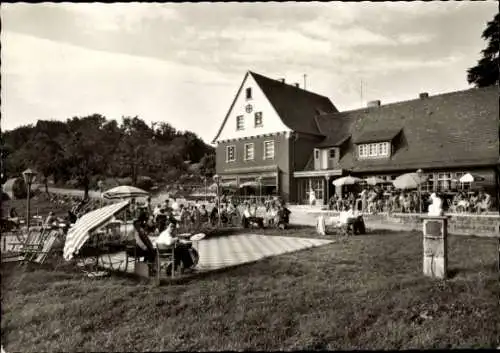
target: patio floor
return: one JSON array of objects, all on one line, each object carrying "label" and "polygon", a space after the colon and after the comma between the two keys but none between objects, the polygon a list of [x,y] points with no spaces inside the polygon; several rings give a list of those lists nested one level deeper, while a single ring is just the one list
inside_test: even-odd
[{"label": "patio floor", "polygon": [[[254,262],[268,257],[324,245],[334,242],[330,240],[292,237],[280,236],[269,236],[253,234],[242,234],[240,235],[235,235],[204,239],[193,245],[199,252],[199,262],[196,268],[196,272],[203,272],[217,270],[246,263]],[[125,271],[125,252],[118,253],[103,256],[100,262],[102,266],[110,268],[110,263],[113,263],[113,270]],[[132,261],[127,268],[127,272],[134,272]]]}]

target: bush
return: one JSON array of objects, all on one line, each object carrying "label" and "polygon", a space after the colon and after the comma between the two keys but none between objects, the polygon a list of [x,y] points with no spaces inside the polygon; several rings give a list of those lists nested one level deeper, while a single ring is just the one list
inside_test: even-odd
[{"label": "bush", "polygon": [[15,199],[23,199],[27,197],[26,186],[23,178],[19,176],[15,181],[12,187],[12,192]]},{"label": "bush", "polygon": [[117,181],[119,185],[132,185],[132,178],[130,177],[126,177],[124,178],[118,178]]},{"label": "bush", "polygon": [[145,176],[140,176],[137,181],[137,187],[142,189],[149,192],[154,185],[152,178]]}]

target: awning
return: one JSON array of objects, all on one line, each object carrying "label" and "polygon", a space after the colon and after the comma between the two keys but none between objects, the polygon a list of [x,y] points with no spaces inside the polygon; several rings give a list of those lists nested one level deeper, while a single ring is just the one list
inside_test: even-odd
[{"label": "awning", "polygon": [[77,221],[69,230],[65,242],[63,255],[65,260],[68,261],[72,259],[74,255],[78,253],[81,248],[90,237],[90,232],[100,227],[110,220],[112,216],[119,212],[128,206],[129,200],[110,205],[90,212],[84,215],[80,218]]},{"label": "awning", "polygon": [[375,142],[389,142],[393,140],[397,136],[401,130],[401,127],[396,129],[376,130],[372,130],[364,131],[361,135],[354,138],[355,143],[358,144],[368,143]]}]

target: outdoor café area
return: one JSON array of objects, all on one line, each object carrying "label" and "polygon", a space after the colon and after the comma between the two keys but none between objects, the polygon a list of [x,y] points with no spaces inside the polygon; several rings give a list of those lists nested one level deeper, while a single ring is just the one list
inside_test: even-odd
[{"label": "outdoor caf\u00e9 area", "polygon": [[[79,203],[68,204],[70,216],[64,218],[55,216],[52,211],[36,223],[24,222],[7,237],[3,237],[3,250],[2,261],[17,261],[21,263],[54,263],[58,266],[71,264],[86,277],[98,278],[121,272],[136,276],[155,279],[157,283],[166,278],[176,278],[220,269],[259,260],[266,257],[322,245],[331,242],[327,240],[253,234],[251,228],[267,228],[286,229],[289,221],[289,211],[279,199],[268,200],[266,205],[222,198],[220,185],[215,200],[199,203],[170,198],[154,204],[148,192],[132,186],[119,186],[103,192],[101,200],[87,201],[93,205],[87,208]],[[232,234],[231,230],[249,229],[243,233]],[[161,243],[162,238],[171,239],[170,243]],[[27,215],[30,216],[29,197]]]},{"label": "outdoor caf\u00e9 area", "polygon": [[[333,194],[328,200],[326,207],[328,210],[340,212],[345,211],[352,207],[357,211],[368,214],[387,213],[419,213],[426,212],[430,203],[431,192],[423,188],[428,178],[418,173],[405,173],[391,181],[376,177],[370,177],[365,179],[349,176],[340,178],[333,181],[333,185],[340,188],[345,192]],[[458,180],[454,181],[459,187],[454,191],[440,192],[436,193],[443,201],[443,208],[447,213],[472,214],[487,214],[494,210],[494,201],[491,195],[480,188],[475,188],[474,184],[482,180],[480,176],[467,173]],[[315,200],[315,195],[311,189],[310,203],[313,204]]]}]

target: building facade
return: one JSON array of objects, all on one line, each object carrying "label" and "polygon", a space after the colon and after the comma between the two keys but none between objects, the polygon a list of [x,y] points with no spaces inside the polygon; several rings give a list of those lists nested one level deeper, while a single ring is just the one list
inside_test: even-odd
[{"label": "building facade", "polygon": [[325,202],[333,193],[342,191],[332,186],[332,181],[341,176],[350,175],[361,177],[375,176],[391,180],[404,173],[422,169],[429,178],[423,186],[424,191],[448,192],[469,187],[457,181],[464,173],[472,173],[483,177],[480,186],[499,200],[499,92],[497,86],[472,89],[431,96],[424,92],[413,100],[382,105],[380,101],[370,102],[367,107],[355,110],[340,112],[329,99],[280,80],[276,80],[248,71],[214,140],[216,144],[216,168],[223,181],[234,181],[239,184],[261,178],[265,193],[275,193],[292,203],[307,203],[309,190],[314,190],[317,200]]}]

